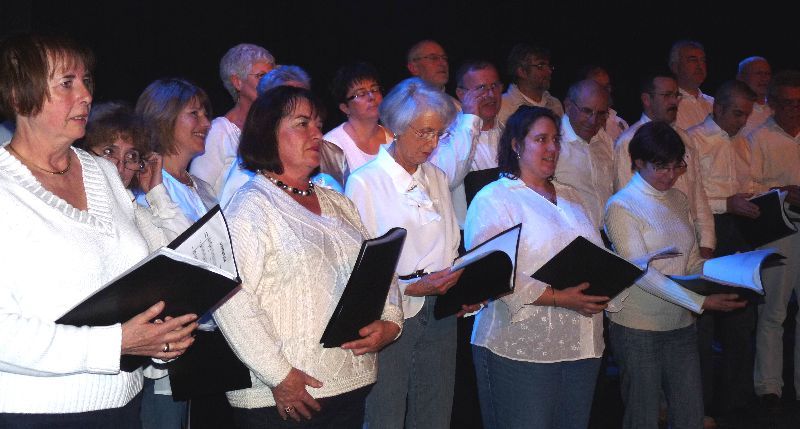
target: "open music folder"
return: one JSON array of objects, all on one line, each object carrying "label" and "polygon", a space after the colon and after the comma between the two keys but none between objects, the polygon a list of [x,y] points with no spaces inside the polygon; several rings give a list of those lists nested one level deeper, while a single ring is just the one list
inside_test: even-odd
[{"label": "open music folder", "polygon": [[464,270],[456,284],[443,295],[437,297],[434,309],[434,317],[440,319],[458,313],[464,305],[469,305],[478,303],[488,299],[493,299],[513,291],[515,279],[516,258],[522,224],[518,224],[495,235],[454,260],[451,270]]},{"label": "open music folder", "polygon": [[406,236],[407,231],[402,228],[392,228],[383,235],[363,242],[356,262],[347,284],[319,342],[326,348],[338,347],[347,342],[362,338],[357,332],[365,326],[379,319],[383,310]]},{"label": "open music folder", "polygon": [[748,199],[760,208],[760,217],[753,219],[736,215],[736,222],[746,241],[754,248],[759,247],[798,232],[797,227],[792,223],[798,219],[789,219],[784,206],[784,201],[786,197],[786,192],[775,189]]}]

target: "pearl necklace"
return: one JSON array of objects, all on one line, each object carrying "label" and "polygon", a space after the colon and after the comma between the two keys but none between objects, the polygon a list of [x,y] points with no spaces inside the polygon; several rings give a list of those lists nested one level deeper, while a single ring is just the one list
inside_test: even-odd
[{"label": "pearl necklace", "polygon": [[314,192],[314,184],[310,179],[308,182],[308,189],[303,190],[290,186],[279,180],[274,178],[267,174],[262,172],[263,175],[274,184],[280,188],[287,191],[297,195],[304,196],[311,196]]}]

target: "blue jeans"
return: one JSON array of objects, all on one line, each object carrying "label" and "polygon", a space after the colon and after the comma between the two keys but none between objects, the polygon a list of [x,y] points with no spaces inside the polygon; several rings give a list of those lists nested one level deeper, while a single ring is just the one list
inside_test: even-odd
[{"label": "blue jeans", "polygon": [[478,384],[478,392],[484,429],[530,428],[585,429],[588,425],[594,391],[601,359],[595,358],[549,363],[538,363],[518,361],[502,357],[484,347],[472,345],[473,356]]},{"label": "blue jeans", "polygon": [[697,331],[694,324],[687,327],[668,331],[648,331],[629,328],[612,322],[609,329],[613,355],[620,368],[622,399],[625,407],[623,425],[625,429],[657,429],[660,401],[660,393],[663,389],[668,406],[668,419],[671,429],[702,429],[704,415],[699,363]]},{"label": "blue jeans", "polygon": [[448,429],[450,425],[454,383],[456,342],[456,319],[452,316],[437,321],[433,315],[435,297],[428,296],[420,312],[413,317],[405,319],[403,332],[399,339],[379,353],[377,381],[367,398],[364,428],[383,429],[417,428]]},{"label": "blue jeans", "polygon": [[186,401],[174,401],[171,395],[167,395],[155,394],[154,389],[155,379],[144,378],[141,412],[142,429],[180,429],[186,427],[187,423],[188,410]]}]

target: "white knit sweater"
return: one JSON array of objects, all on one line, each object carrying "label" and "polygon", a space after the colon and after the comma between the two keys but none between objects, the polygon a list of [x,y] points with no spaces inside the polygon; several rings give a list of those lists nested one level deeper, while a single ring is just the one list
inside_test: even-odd
[{"label": "white knit sweater", "polygon": [[114,166],[75,148],[81,166],[88,206],[87,212],[78,210],[43,188],[26,167],[4,149],[0,149],[0,235],[3,241],[0,252],[4,272],[0,283],[0,412],[21,413],[71,413],[119,407],[123,406],[141,390],[142,380],[141,370],[130,373],[119,371],[121,328],[119,324],[105,327],[77,327],[54,324],[55,320],[107,282],[147,255],[147,246],[134,221],[134,208]]},{"label": "white knit sweater", "polygon": [[[605,222],[606,231],[618,254],[630,260],[642,257],[669,246],[675,246],[681,252],[680,256],[652,261],[650,268],[667,275],[685,275],[695,273],[701,269],[703,261],[700,257],[694,228],[690,218],[687,196],[675,188],[660,192],[648,183],[636,172],[626,186],[609,199],[606,209]],[[693,307],[701,308],[704,297],[682,288],[676,291],[665,290],[660,292],[661,297],[646,291],[647,286],[632,286],[620,295],[630,293],[624,299],[622,309],[617,312],[607,312],[611,321],[630,328],[654,331],[664,331],[678,329],[691,325],[695,318],[690,311],[669,301],[679,302],[682,298],[693,302]]]},{"label": "white knit sweater", "polygon": [[[321,216],[312,213],[301,206],[286,193],[260,175],[256,176],[241,188],[231,201],[227,213],[235,255],[242,279],[243,290],[235,295],[214,313],[214,317],[237,356],[248,366],[251,372],[252,388],[230,392],[226,395],[233,406],[241,408],[256,408],[274,406],[275,402],[270,389],[283,381],[293,366],[323,382],[323,388],[306,388],[313,397],[320,398],[341,394],[375,382],[376,378],[376,354],[356,356],[351,351],[338,348],[323,348],[319,342],[325,327],[337,304],[351,272],[366,232],[355,206],[344,196],[334,191],[319,187],[315,188],[322,212]],[[403,317],[397,285],[393,283],[381,318],[402,325]]]}]

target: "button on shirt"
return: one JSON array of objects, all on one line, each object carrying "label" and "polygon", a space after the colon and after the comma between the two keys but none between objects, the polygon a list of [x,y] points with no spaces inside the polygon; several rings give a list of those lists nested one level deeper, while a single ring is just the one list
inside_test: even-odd
[{"label": "button on shirt", "polygon": [[[357,206],[363,222],[372,237],[380,236],[392,228],[401,227],[407,229],[407,235],[397,267],[398,275],[407,275],[419,270],[431,273],[450,267],[457,254],[461,236],[452,205],[447,178],[440,169],[428,162],[419,165],[414,174],[410,174],[397,163],[385,148],[381,147],[376,158],[352,173],[346,184],[345,193]],[[423,306],[426,298],[404,295],[407,285],[419,280],[399,281],[405,319],[415,316]]]},{"label": "button on shirt", "polygon": [[693,138],[697,150],[701,177],[711,210],[715,214],[725,213],[727,209],[727,198],[738,193],[752,193],[752,187],[750,171],[750,153],[747,141],[741,132],[732,137],[717,125],[710,114],[703,123],[691,128],[687,133]]},{"label": "button on shirt", "polygon": [[545,292],[547,285],[529,276],[537,270],[580,234],[599,246],[603,245],[599,232],[590,221],[580,202],[580,196],[573,188],[554,181],[557,205],[552,203],[525,185],[523,181],[503,177],[485,187],[477,194],[469,208],[465,230],[465,241],[467,249],[473,247],[514,225],[522,223],[515,278],[514,292],[493,301],[476,316],[471,344],[486,347],[499,356],[522,361],[547,363],[601,357],[604,348],[601,312],[588,318],[563,307],[527,305],[535,301]]},{"label": "button on shirt", "polygon": [[561,118],[561,150],[556,169],[555,176],[559,182],[569,185],[577,190],[594,226],[598,230],[602,229],[605,205],[613,193],[614,170],[613,166],[612,143],[605,131],[601,129],[588,143],[574,132],[567,115]]},{"label": "button on shirt", "polygon": [[764,192],[774,187],[800,184],[800,135],[791,136],[775,122],[774,118],[770,118],[761,126],[752,132],[748,137],[751,150],[751,168],[754,184],[754,192]]},{"label": "button on shirt", "polygon": [[713,109],[714,98],[699,91],[699,95],[696,97],[683,89],[679,88],[681,99],[679,100],[677,118],[675,124],[681,129],[686,130],[703,122],[708,115],[712,113]]}]

